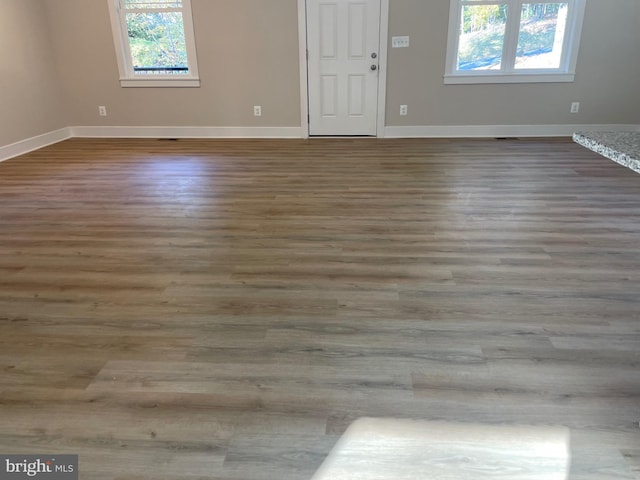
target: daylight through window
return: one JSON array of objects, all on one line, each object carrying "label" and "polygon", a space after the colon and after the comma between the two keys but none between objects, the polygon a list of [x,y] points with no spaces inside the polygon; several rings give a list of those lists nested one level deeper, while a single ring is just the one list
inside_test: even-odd
[{"label": "daylight through window", "polygon": [[190,0],[109,0],[121,78],[123,86],[198,86],[190,5]]},{"label": "daylight through window", "polygon": [[452,0],[446,77],[446,83],[466,83],[540,81],[573,81],[585,0],[568,0],[560,2],[534,3],[518,0]]}]

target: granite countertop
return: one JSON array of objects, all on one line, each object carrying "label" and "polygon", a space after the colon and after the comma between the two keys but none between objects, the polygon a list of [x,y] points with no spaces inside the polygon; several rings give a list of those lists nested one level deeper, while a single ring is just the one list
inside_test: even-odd
[{"label": "granite countertop", "polygon": [[640,173],[640,132],[580,132],[573,135],[573,140],[577,143],[610,159],[639,173]]}]

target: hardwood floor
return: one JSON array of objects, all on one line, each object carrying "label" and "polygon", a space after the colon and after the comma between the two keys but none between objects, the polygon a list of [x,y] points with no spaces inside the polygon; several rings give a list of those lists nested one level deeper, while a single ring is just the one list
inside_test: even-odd
[{"label": "hardwood floor", "polygon": [[346,428],[360,417],[377,417],[495,425],[568,427],[571,438],[571,480],[640,479],[640,175],[565,140],[181,140],[177,141],[73,139],[0,164],[0,453],[79,453],[82,480],[309,480]]}]

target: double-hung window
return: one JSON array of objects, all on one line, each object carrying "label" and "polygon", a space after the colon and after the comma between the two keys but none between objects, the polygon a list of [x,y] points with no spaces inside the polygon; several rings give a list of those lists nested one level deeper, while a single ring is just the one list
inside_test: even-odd
[{"label": "double-hung window", "polygon": [[451,0],[445,83],[507,83],[530,82],[570,82],[574,80],[576,63],[586,0],[568,0],[545,3],[516,0]]},{"label": "double-hung window", "polygon": [[194,36],[190,0],[107,0],[109,5],[116,53],[122,86],[133,87],[199,86]]}]

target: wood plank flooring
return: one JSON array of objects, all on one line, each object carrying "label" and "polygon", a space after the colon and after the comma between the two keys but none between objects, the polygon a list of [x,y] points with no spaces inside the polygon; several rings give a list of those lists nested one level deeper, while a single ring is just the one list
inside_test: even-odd
[{"label": "wood plank flooring", "polygon": [[0,164],[0,453],[79,453],[82,480],[309,480],[346,428],[361,416],[493,425],[568,427],[571,439],[571,480],[640,479],[640,175],[565,140],[420,140],[332,139],[298,140],[113,140],[73,139]]}]

